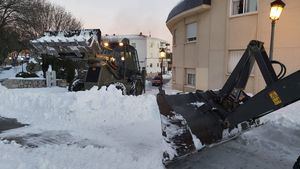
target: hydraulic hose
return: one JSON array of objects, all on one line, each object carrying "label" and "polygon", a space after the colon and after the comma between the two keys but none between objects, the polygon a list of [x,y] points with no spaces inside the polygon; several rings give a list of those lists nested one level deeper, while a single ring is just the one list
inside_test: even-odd
[{"label": "hydraulic hose", "polygon": [[278,61],[274,60],[270,62],[273,64],[276,64],[280,66],[280,71],[277,75],[278,80],[279,79],[282,79],[286,74],[286,70],[287,70],[285,65]]}]

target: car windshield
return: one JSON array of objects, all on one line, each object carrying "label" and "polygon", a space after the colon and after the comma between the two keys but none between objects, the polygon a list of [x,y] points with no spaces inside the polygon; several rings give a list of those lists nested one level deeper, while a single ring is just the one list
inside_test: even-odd
[{"label": "car windshield", "polygon": [[153,81],[154,80],[160,80],[160,78],[161,77],[158,76],[154,77]]}]

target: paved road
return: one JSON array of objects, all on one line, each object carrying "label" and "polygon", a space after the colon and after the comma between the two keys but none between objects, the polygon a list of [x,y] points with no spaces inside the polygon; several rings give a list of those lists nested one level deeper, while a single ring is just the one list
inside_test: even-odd
[{"label": "paved road", "polygon": [[26,126],[27,125],[23,124],[20,123],[15,119],[6,118],[0,117],[0,133],[7,130],[18,128]]},{"label": "paved road", "polygon": [[[256,130],[254,135],[250,132],[243,135],[236,139],[209,149],[204,150],[179,161],[174,162],[167,167],[167,169],[292,169],[295,162],[300,152],[300,141],[299,143],[300,134],[299,130],[282,127],[278,128],[272,126],[264,127],[264,126],[253,130]],[[271,133],[270,130],[274,130]]]}]

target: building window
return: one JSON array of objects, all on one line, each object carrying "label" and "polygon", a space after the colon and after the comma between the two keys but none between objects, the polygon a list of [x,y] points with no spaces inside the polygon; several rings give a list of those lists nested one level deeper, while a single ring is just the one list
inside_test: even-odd
[{"label": "building window", "polygon": [[161,64],[157,63],[157,67],[161,66],[159,65]]},{"label": "building window", "polygon": [[186,85],[191,86],[196,86],[196,78],[195,69],[186,69]]},{"label": "building window", "polygon": [[187,24],[186,27],[186,38],[187,42],[195,42],[197,39],[197,23],[195,22],[196,23]]},{"label": "building window", "polygon": [[152,64],[151,62],[150,65],[151,69],[153,65]]},{"label": "building window", "polygon": [[195,84],[196,79],[195,76],[196,78],[195,74],[188,74],[187,77],[188,75],[187,80],[187,85],[194,86],[195,86],[196,82]]},{"label": "building window", "polygon": [[177,33],[176,28],[173,32],[173,42],[172,42],[175,47],[176,44],[176,31]]},{"label": "building window", "polygon": [[[228,73],[231,74],[240,60],[243,55],[245,51],[246,50],[230,50],[229,53],[228,68]],[[253,68],[251,73],[252,75],[254,74],[254,70]]]},{"label": "building window", "polygon": [[257,4],[258,6],[257,0],[231,0],[231,15],[236,15],[248,13],[252,12],[256,12],[257,10]]}]

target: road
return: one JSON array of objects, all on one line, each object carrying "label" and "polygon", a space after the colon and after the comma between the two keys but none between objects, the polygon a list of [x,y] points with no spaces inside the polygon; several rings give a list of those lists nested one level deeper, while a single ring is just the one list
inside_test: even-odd
[{"label": "road", "polygon": [[0,117],[0,133],[7,130],[18,128],[26,126],[27,125],[22,124],[18,122],[17,121],[16,119],[6,118]]},{"label": "road", "polygon": [[299,130],[282,127],[278,127],[270,124],[265,124],[268,126],[264,126],[254,129],[234,140],[200,152],[170,164],[166,169],[292,169],[295,162],[300,152],[299,142],[300,136]]}]

